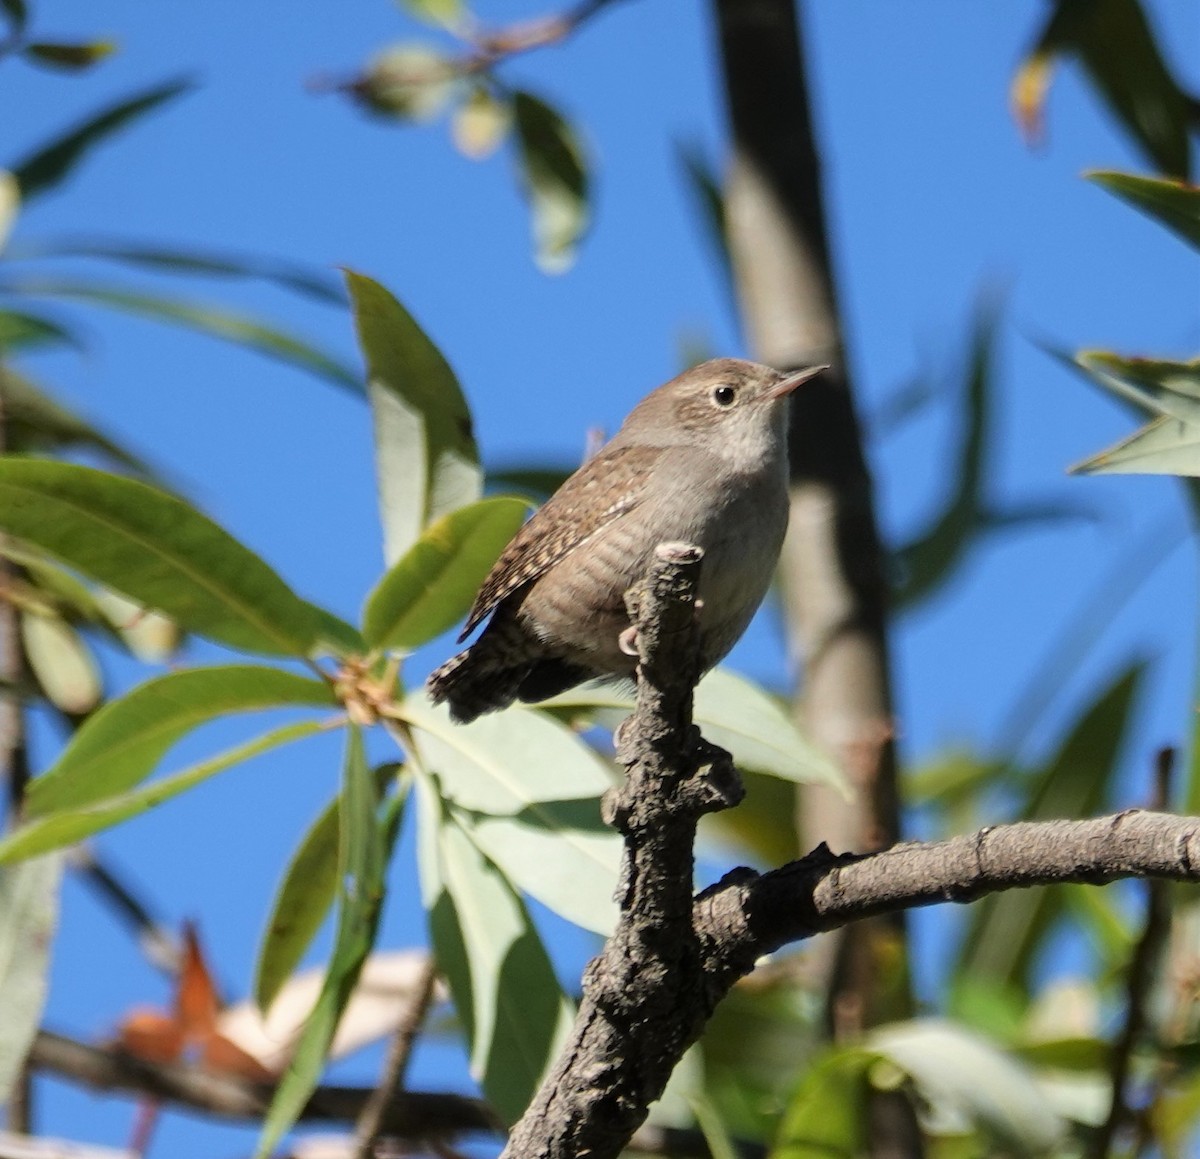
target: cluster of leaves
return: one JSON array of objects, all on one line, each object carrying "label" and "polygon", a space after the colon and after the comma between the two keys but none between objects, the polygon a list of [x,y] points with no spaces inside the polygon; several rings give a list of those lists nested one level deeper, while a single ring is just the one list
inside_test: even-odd
[{"label": "cluster of leaves", "polygon": [[[340,727],[347,735],[341,790],[302,842],[280,888],[260,956],[255,995],[265,1010],[300,960],[331,907],[337,911],[335,946],[321,992],[297,1045],[263,1136],[264,1155],[296,1118],[318,1078],[334,1032],[374,940],[389,858],[407,800],[415,792],[421,885],[434,950],[469,1040],[473,1069],[499,1113],[511,1119],[522,1111],[571,1012],[523,899],[526,893],[567,918],[602,934],[611,925],[619,843],[599,819],[599,796],[614,780],[612,768],[572,727],[617,704],[609,697],[566,697],[550,711],[519,708],[460,727],[399,680],[402,658],[461,619],[485,575],[528,511],[515,497],[482,497],[483,478],[464,396],[447,362],[397,300],[373,280],[347,274],[375,422],[380,495],[390,568],[365,600],[359,628],[302,599],[267,564],[185,501],[147,483],[75,464],[13,455],[0,460],[0,529],[23,547],[166,616],[189,632],[239,651],[294,661],[296,668],[247,663],[185,668],[156,677],[90,715],[50,769],[30,781],[20,826],[0,843],[0,865],[54,851],[157,805],[264,750]],[[782,710],[762,692],[727,674],[714,674],[699,717],[753,769],[793,780],[834,777],[831,767],[802,743]],[[281,708],[310,710],[302,718],[167,776],[149,779],[179,738],[217,717]],[[399,745],[403,762],[381,779],[366,767],[361,731],[381,723]]]}]

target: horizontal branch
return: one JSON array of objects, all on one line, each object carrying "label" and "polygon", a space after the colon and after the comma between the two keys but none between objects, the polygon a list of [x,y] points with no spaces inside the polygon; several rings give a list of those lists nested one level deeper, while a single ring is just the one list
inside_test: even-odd
[{"label": "horizontal branch", "polygon": [[749,971],[758,958],[786,944],[869,917],[948,901],[967,903],[994,892],[1040,885],[1073,883],[1098,885],[1129,877],[1200,881],[1200,817],[1133,810],[1084,821],[1023,822],[986,828],[974,834],[930,843],[908,842],[871,855],[834,855],[823,845],[807,857],[762,875],[738,869],[698,897],[695,918],[700,935],[712,940],[715,965],[740,975]]}]

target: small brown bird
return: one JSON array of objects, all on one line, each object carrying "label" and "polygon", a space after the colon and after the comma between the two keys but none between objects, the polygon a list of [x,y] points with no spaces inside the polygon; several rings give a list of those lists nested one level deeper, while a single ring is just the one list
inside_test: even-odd
[{"label": "small brown bird", "polygon": [[434,703],[448,702],[452,717],[463,723],[516,701],[540,701],[594,677],[632,677],[638,661],[629,640],[624,594],[645,577],[655,546],[666,541],[686,541],[705,550],[697,597],[703,669],[716,665],[740,637],[768,589],[787,527],[787,400],[790,392],[826,367],[814,367],[787,374],[753,362],[719,358],[699,365],[653,391],[632,411],[614,438],[560,487],[515,536],[492,569],[475,600],[460,642],[490,613],[492,618],[476,642],[433,672],[427,684]]}]

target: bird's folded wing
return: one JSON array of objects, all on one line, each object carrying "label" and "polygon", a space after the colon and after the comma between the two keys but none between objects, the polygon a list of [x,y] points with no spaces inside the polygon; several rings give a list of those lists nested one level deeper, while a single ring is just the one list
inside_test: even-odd
[{"label": "bird's folded wing", "polygon": [[661,447],[627,446],[601,452],[572,475],[519,531],[493,567],[478,594],[460,637],[460,642],[507,597],[536,578],[602,528],[636,507],[642,501],[648,480],[663,454]]}]

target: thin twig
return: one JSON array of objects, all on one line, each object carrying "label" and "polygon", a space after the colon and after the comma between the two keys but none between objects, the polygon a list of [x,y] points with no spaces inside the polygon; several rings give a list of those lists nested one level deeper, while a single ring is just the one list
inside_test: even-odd
[{"label": "thin twig", "polygon": [[[1131,959],[1126,980],[1126,1015],[1121,1031],[1113,1045],[1110,1062],[1111,1098],[1109,1113],[1094,1139],[1090,1152],[1092,1159],[1106,1159],[1112,1152],[1118,1132],[1130,1117],[1131,1111],[1127,1088],[1134,1050],[1147,1022],[1152,975],[1170,924],[1170,912],[1165,881],[1149,881],[1147,885],[1147,906],[1144,927]],[[1175,755],[1174,749],[1167,747],[1157,753],[1152,808],[1165,808],[1171,798],[1171,784]]]},{"label": "thin twig", "polygon": [[357,1159],[372,1159],[376,1144],[382,1132],[387,1107],[404,1088],[406,1073],[417,1038],[425,1022],[436,992],[437,972],[435,960],[431,952],[426,959],[409,1004],[393,1036],[381,1081],[365,1104],[356,1124]]}]

